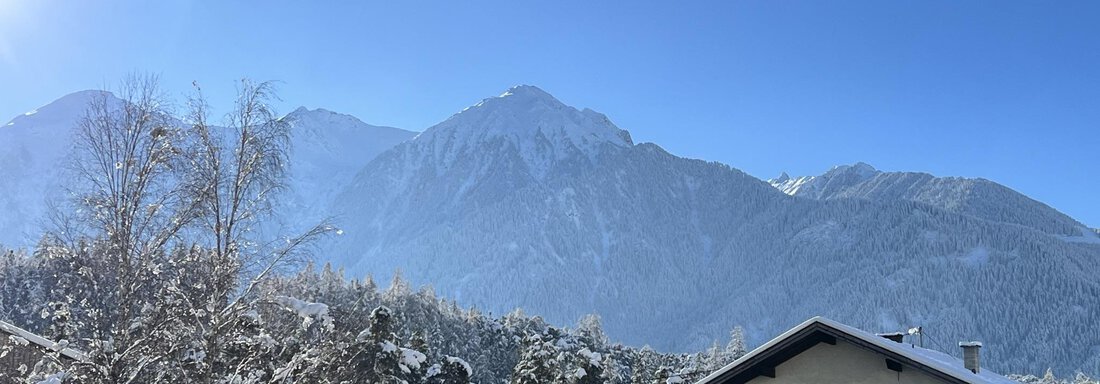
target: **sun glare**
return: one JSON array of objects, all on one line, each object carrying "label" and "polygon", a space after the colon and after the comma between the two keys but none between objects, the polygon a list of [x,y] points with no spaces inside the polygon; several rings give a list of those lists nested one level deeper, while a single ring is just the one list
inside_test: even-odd
[{"label": "sun glare", "polygon": [[31,11],[34,6],[31,0],[0,0],[0,38],[12,33],[20,28],[27,27]]},{"label": "sun glare", "polygon": [[18,5],[19,7],[18,0],[0,0],[0,22],[4,22],[0,24],[0,28],[8,24],[8,23],[16,12]]},{"label": "sun glare", "polygon": [[26,7],[25,1],[20,0],[0,0],[0,63],[9,63],[13,60],[12,56],[11,47],[13,43],[12,35],[16,33],[24,24],[21,19]]}]

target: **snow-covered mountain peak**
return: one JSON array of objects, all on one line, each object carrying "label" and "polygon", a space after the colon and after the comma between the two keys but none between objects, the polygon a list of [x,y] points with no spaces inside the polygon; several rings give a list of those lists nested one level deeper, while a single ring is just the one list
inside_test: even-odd
[{"label": "snow-covered mountain peak", "polygon": [[604,115],[589,109],[580,110],[567,105],[535,86],[524,85],[511,88],[499,96],[485,99],[428,129],[414,140],[415,145],[431,148],[432,153],[446,165],[461,153],[482,150],[487,145],[494,149],[513,150],[522,157],[533,173],[539,174],[555,162],[579,155],[593,159],[604,145],[627,147],[634,145],[628,132],[617,127]]},{"label": "snow-covered mountain peak", "polygon": [[343,164],[363,166],[379,153],[416,135],[417,133],[396,128],[368,124],[353,116],[320,108],[314,109],[300,107],[283,117],[289,120],[295,143],[295,157],[307,157],[317,161],[302,161],[319,166],[326,164]]},{"label": "snow-covered mountain peak", "polygon": [[322,108],[318,108],[312,109],[304,106],[300,106],[293,111],[287,114],[287,116],[299,117],[308,116],[329,116],[333,115],[340,116],[345,116],[352,117],[349,115],[343,114]]},{"label": "snow-covered mountain peak", "polygon": [[41,229],[39,225],[45,217],[47,201],[60,191],[64,176],[61,171],[66,157],[72,148],[74,130],[84,115],[89,103],[97,97],[108,97],[109,103],[121,105],[122,101],[106,91],[88,90],[69,94],[31,111],[20,115],[0,127],[0,179],[4,188],[0,201],[0,211],[5,213],[0,219],[0,244],[15,245],[33,244],[38,238]]},{"label": "snow-covered mountain peak", "polygon": [[359,121],[358,119],[352,116],[338,113],[321,108],[311,109],[304,106],[300,106],[288,114],[283,118],[288,118],[293,120],[318,119],[328,119],[339,118],[349,120]]},{"label": "snow-covered mountain peak", "polygon": [[843,175],[847,175],[850,177],[856,177],[862,179],[870,178],[879,173],[879,171],[869,164],[862,162],[858,162],[851,165],[842,165],[834,167],[823,176],[828,177],[833,177]]},{"label": "snow-covered mountain peak", "polygon": [[[789,195],[821,200],[836,199],[862,199],[882,201],[914,201],[942,208],[952,212],[960,213],[992,221],[1010,223],[1033,228],[1051,234],[1075,240],[1083,228],[1082,224],[1054,209],[995,182],[979,178],[941,177],[919,172],[882,172],[865,163],[859,162],[854,164],[837,166],[818,176],[770,179],[769,184]],[[1012,212],[1006,212],[1002,206],[1013,206]]]},{"label": "snow-covered mountain peak", "polygon": [[854,164],[835,166],[821,176],[814,176],[791,177],[784,172],[777,178],[768,180],[769,184],[789,195],[794,195],[812,198],[820,198],[825,191],[831,188],[858,183],[873,178],[881,172],[865,162],[858,162]]},{"label": "snow-covered mountain peak", "polygon": [[783,172],[779,177],[767,180],[772,186],[789,195],[798,195],[801,190],[809,185],[816,177],[814,176],[806,176],[794,178],[790,177],[787,173]]},{"label": "snow-covered mountain peak", "polygon": [[329,132],[334,131],[378,128],[387,129],[398,129],[390,127],[382,127],[368,124],[356,117],[351,115],[336,112],[321,108],[313,109],[309,109],[305,107],[299,107],[285,116],[292,124],[300,129],[304,128],[313,129],[324,129]]},{"label": "snow-covered mountain peak", "polygon": [[[0,183],[3,187],[0,200],[0,244],[11,246],[31,246],[40,238],[50,201],[64,198],[64,187],[69,181],[63,171],[78,135],[74,134],[90,103],[103,96],[112,108],[122,107],[125,101],[106,91],[87,90],[69,94],[0,125]],[[326,215],[323,211],[336,191],[379,154],[415,136],[416,132],[367,124],[352,116],[327,110],[301,107],[286,115],[291,125],[291,148],[287,183],[290,187],[279,210],[291,231],[297,231],[302,223],[313,223]],[[283,223],[271,223],[272,230]],[[223,130],[228,136],[233,130]]]},{"label": "snow-covered mountain peak", "polygon": [[785,172],[781,172],[781,173],[778,177],[771,179],[767,181],[774,186],[778,183],[785,183],[791,179],[791,177]]},{"label": "snow-covered mountain peak", "polygon": [[308,108],[304,106],[300,106],[294,110],[286,115],[285,117],[287,117],[305,114],[310,112],[312,111]]},{"label": "snow-covered mountain peak", "polygon": [[[85,90],[66,95],[38,108],[15,117],[4,125],[0,129],[19,126],[41,126],[51,123],[65,123],[83,116],[89,103],[98,96],[105,96],[114,102],[122,102],[111,93],[100,90]],[[33,120],[35,124],[28,124]]]},{"label": "snow-covered mountain peak", "polygon": [[500,95],[499,98],[511,97],[515,99],[541,100],[548,102],[556,102],[561,103],[557,99],[537,86],[529,85],[518,85],[510,88]]}]

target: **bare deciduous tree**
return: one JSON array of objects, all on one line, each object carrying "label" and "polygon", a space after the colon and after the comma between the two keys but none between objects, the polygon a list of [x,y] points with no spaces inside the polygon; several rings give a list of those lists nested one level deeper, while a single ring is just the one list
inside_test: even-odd
[{"label": "bare deciduous tree", "polygon": [[275,98],[271,82],[241,81],[238,90],[238,98],[232,112],[227,115],[227,127],[217,127],[209,124],[208,107],[197,84],[196,94],[189,102],[190,136],[195,140],[188,157],[193,171],[187,185],[188,194],[199,202],[202,210],[199,216],[200,237],[212,249],[209,253],[210,279],[213,291],[204,306],[210,310],[202,331],[202,351],[213,358],[213,364],[200,364],[196,370],[205,382],[240,368],[218,365],[232,359],[222,359],[223,345],[221,341],[231,334],[239,316],[263,299],[255,296],[254,289],[280,267],[294,261],[304,246],[333,228],[323,222],[296,237],[268,242],[256,237],[256,226],[272,214],[273,202],[282,189],[290,143],[290,123],[277,115],[269,105]]},{"label": "bare deciduous tree", "polygon": [[[110,382],[131,382],[140,376],[146,366],[164,357],[148,353],[156,348],[170,325],[170,319],[149,312],[154,306],[158,272],[167,265],[166,248],[176,241],[180,232],[194,215],[196,205],[177,188],[181,174],[182,146],[185,139],[171,115],[168,102],[159,89],[157,76],[133,74],[122,82],[116,98],[104,91],[93,98],[77,130],[77,153],[74,159],[76,215],[87,229],[78,243],[69,244],[71,259],[84,265],[77,275],[90,282],[79,285],[93,288],[96,292],[82,292],[100,305],[94,310],[86,311],[89,345],[95,357],[84,367]],[[80,302],[66,303],[59,300],[58,308],[67,308],[85,304]]]},{"label": "bare deciduous tree", "polygon": [[[62,217],[69,240],[47,252],[66,276],[55,296],[59,313],[76,308],[77,325],[68,324],[66,329],[79,329],[91,359],[74,367],[84,381],[122,383],[186,379],[209,383],[250,368],[233,362],[256,360],[226,356],[226,346],[243,332],[241,318],[266,300],[256,287],[299,258],[307,244],[333,229],[324,222],[299,235],[275,240],[264,239],[253,229],[272,213],[273,202],[282,187],[290,143],[289,125],[269,107],[275,96],[270,82],[241,81],[238,98],[223,128],[209,124],[207,104],[199,91],[190,101],[186,123],[173,117],[154,76],[131,76],[122,83],[117,99],[104,92],[93,100],[80,124],[75,167],[75,216]],[[73,223],[87,227],[76,236],[72,234]]]}]

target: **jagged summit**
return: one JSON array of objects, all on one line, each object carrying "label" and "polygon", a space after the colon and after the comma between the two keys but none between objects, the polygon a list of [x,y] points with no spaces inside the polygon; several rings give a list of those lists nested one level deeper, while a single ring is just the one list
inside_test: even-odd
[{"label": "jagged summit", "polygon": [[[822,175],[771,179],[769,184],[789,195],[821,200],[834,199],[862,199],[884,201],[914,201],[988,220],[1015,224],[1033,228],[1046,233],[1077,239],[1080,233],[1087,231],[1082,224],[1054,209],[995,182],[979,178],[939,177],[924,172],[883,172],[866,163],[858,162],[851,165],[835,166]],[[1002,206],[1013,206],[1013,212],[1006,212]]]},{"label": "jagged summit", "polygon": [[554,162],[579,156],[593,158],[606,145],[621,147],[633,146],[629,133],[617,127],[604,115],[589,109],[579,110],[563,103],[538,87],[527,85],[522,85],[510,88],[499,96],[487,98],[428,129],[414,140],[414,145],[431,148],[432,153],[446,163],[461,153],[483,151],[485,147],[510,151],[522,157],[533,173],[541,173]]},{"label": "jagged summit", "polygon": [[288,117],[299,118],[306,117],[329,116],[338,116],[345,117],[359,121],[359,119],[353,116],[336,112],[322,108],[311,109],[304,106],[300,106],[284,116]]},{"label": "jagged summit", "polygon": [[858,162],[851,165],[844,165],[836,166],[826,173],[826,175],[850,175],[861,178],[869,178],[880,172],[876,168],[864,162]]},{"label": "jagged summit", "polygon": [[305,106],[300,106],[294,110],[286,115],[287,116],[291,116],[305,114],[310,112],[324,110],[320,108],[312,110]]},{"label": "jagged summit", "polygon": [[768,180],[771,185],[789,195],[793,195],[812,198],[821,198],[828,190],[854,184],[871,179],[882,172],[863,162],[858,162],[853,164],[835,166],[825,173],[819,176],[808,176],[792,177],[784,172],[779,177]]},{"label": "jagged summit", "polygon": [[341,113],[333,111],[323,108],[317,108],[311,109],[305,106],[300,106],[286,115],[288,116],[315,115],[333,115],[346,116],[354,118],[357,120],[360,120],[351,115]]},{"label": "jagged summit", "polygon": [[529,85],[518,85],[510,88],[498,97],[501,98],[511,97],[521,99],[533,99],[557,102],[560,103],[557,99],[537,86]]},{"label": "jagged summit", "polygon": [[792,178],[785,172],[781,172],[781,174],[775,178],[771,179],[768,180],[768,182],[774,185],[777,183],[784,183],[790,180]]}]

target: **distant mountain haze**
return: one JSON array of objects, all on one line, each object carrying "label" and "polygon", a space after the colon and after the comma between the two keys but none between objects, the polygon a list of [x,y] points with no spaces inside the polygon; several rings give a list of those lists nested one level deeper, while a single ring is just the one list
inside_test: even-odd
[{"label": "distant mountain haze", "polygon": [[[1093,331],[1100,309],[1100,233],[1046,205],[989,180],[931,176],[923,173],[883,172],[865,164],[839,166],[819,176],[761,180],[724,164],[678,157],[651,143],[634,143],[629,133],[598,112],[570,107],[535,86],[519,86],[471,106],[421,133],[368,125],[349,115],[299,108],[288,115],[294,123],[288,196],[278,209],[284,228],[294,228],[332,215],[343,233],[320,246],[319,258],[344,268],[349,275],[383,279],[397,270],[416,284],[430,284],[442,295],[499,315],[518,306],[558,324],[571,324],[587,313],[599,313],[611,338],[664,351],[699,351],[737,325],[744,326],[752,343],[759,343],[812,316],[823,315],[868,330],[896,331],[920,324],[943,351],[957,354],[956,340],[983,340],[983,363],[998,371],[1037,373],[1052,365],[1058,373],[1100,373],[1100,333]],[[0,209],[0,244],[33,246],[47,199],[61,189],[54,170],[72,145],[69,130],[83,110],[78,92],[0,127],[0,189]]]},{"label": "distant mountain haze", "polygon": [[[102,91],[81,91],[63,97],[34,111],[17,117],[0,127],[0,208],[0,244],[25,247],[35,245],[42,233],[51,203],[65,198],[65,166],[73,152],[75,131],[89,103],[98,95],[106,95],[114,104],[123,102],[110,93]],[[320,109],[309,109],[301,107],[286,115],[292,126],[292,146],[287,177],[288,188],[278,208],[280,224],[271,230],[292,231],[306,227],[330,215],[326,211],[338,186],[345,186],[358,170],[380,153],[403,141],[413,138],[418,133],[396,128],[369,125],[351,116]]]}]

